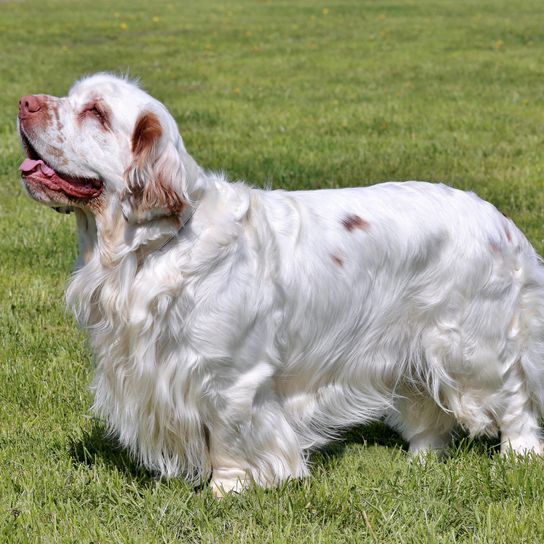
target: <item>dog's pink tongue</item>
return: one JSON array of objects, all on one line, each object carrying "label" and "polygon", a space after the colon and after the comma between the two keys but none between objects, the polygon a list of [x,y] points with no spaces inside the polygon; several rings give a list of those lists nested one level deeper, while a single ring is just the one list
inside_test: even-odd
[{"label": "dog's pink tongue", "polygon": [[46,164],[45,163],[41,166],[42,174],[43,172],[46,176],[51,177],[55,174],[56,174],[54,170]]},{"label": "dog's pink tongue", "polygon": [[34,159],[27,158],[22,163],[19,168],[23,173],[27,174],[34,171],[38,168],[40,168],[41,172],[48,177],[51,177],[56,172],[46,164],[41,159],[37,160],[32,160]]},{"label": "dog's pink tongue", "polygon": [[40,159],[41,160],[35,160],[28,158],[26,158],[22,163],[19,168],[19,170],[25,173],[31,172],[37,168],[37,166],[46,164]]}]

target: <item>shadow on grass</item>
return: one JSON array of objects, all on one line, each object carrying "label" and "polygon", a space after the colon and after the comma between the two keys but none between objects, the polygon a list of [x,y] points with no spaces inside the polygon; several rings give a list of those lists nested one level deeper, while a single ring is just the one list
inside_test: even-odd
[{"label": "shadow on grass", "polygon": [[83,435],[76,438],[70,438],[69,443],[69,453],[75,466],[84,465],[91,467],[100,464],[113,468],[143,484],[154,482],[157,478],[151,473],[139,465],[130,454],[127,449],[122,447],[116,439],[116,438],[109,435],[104,425],[97,421],[94,421],[90,430],[84,430]]},{"label": "shadow on grass", "polygon": [[[342,438],[327,445],[312,454],[312,465],[327,467],[335,458],[343,456],[347,447],[354,444],[383,447],[401,450],[408,452],[408,444],[399,434],[382,422],[377,422],[355,427],[345,432]],[[500,439],[496,437],[471,438],[462,429],[456,429],[446,455],[444,459],[455,457],[465,452],[474,452],[479,455],[486,456],[491,458],[500,452]]]},{"label": "shadow on grass", "polygon": [[398,433],[383,423],[378,422],[368,424],[351,428],[344,432],[340,438],[332,442],[312,453],[311,460],[313,466],[321,466],[325,467],[332,463],[335,459],[344,455],[348,446],[355,444],[370,446],[378,446],[396,449],[408,450],[408,445]]},{"label": "shadow on grass", "polygon": [[[155,482],[157,477],[138,464],[126,449],[122,447],[114,437],[109,436],[105,427],[100,422],[94,421],[90,430],[85,430],[82,437],[70,440],[69,447],[69,452],[75,465],[85,465],[92,467],[99,463],[108,467],[113,468],[143,484]],[[347,447],[354,444],[383,447],[408,451],[408,445],[399,434],[383,423],[377,422],[366,425],[355,427],[345,432],[341,438],[320,449],[312,454],[312,465],[325,467],[331,463],[337,458],[344,455]],[[448,457],[455,457],[464,452],[471,451],[483,456],[492,457],[498,453],[500,449],[498,437],[473,439],[458,429],[448,450]]]}]

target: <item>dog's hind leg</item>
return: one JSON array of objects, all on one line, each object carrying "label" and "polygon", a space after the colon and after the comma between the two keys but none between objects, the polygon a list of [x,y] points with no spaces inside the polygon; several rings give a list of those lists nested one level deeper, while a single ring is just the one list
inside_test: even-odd
[{"label": "dog's hind leg", "polygon": [[501,434],[501,453],[513,452],[523,454],[532,452],[540,454],[544,453],[541,432],[539,425],[539,411],[529,392],[527,381],[522,372],[518,362],[508,372],[501,394],[504,400],[500,416],[497,418]]},{"label": "dog's hind leg", "polygon": [[424,454],[430,451],[443,451],[449,444],[453,427],[456,423],[453,415],[443,410],[429,395],[405,389],[399,396],[395,404],[395,410],[388,415],[386,422],[399,432],[409,444],[409,452],[416,454]]},{"label": "dog's hind leg", "polygon": [[502,408],[497,422],[501,432],[501,452],[506,453],[512,451],[519,453],[544,453],[544,445],[542,441],[542,432],[539,425],[539,419],[542,415],[544,403],[544,269],[540,263],[531,263],[526,266],[526,279],[522,288],[518,305],[519,317],[515,314],[509,329],[509,336],[513,342],[519,342],[521,346],[519,358],[505,373],[501,392]]}]

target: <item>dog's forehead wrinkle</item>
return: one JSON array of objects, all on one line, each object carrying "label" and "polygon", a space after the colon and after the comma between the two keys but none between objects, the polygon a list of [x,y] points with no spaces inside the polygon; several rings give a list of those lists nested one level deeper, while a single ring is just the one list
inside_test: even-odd
[{"label": "dog's forehead wrinkle", "polygon": [[126,112],[129,108],[134,106],[134,99],[141,91],[126,84],[126,82],[118,81],[94,81],[84,80],[81,84],[72,88],[68,96],[74,108],[83,107],[84,105],[93,101],[100,101],[117,111]]}]

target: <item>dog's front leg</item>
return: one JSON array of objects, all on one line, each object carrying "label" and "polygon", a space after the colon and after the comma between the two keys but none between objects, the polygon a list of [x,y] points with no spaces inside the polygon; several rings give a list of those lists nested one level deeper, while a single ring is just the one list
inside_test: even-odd
[{"label": "dog's front leg", "polygon": [[268,365],[262,363],[239,377],[233,385],[216,395],[206,423],[209,433],[209,451],[212,468],[211,486],[215,495],[220,497],[229,492],[239,492],[252,483],[266,487],[275,485],[284,480],[303,477],[308,473],[304,455],[297,436],[284,412],[280,399],[275,394]]},{"label": "dog's front leg", "polygon": [[234,458],[231,453],[226,450],[230,449],[226,447],[215,438],[210,436],[209,442],[210,454],[210,458],[212,465],[212,477],[210,483],[211,490],[216,497],[221,498],[230,492],[238,493],[242,492],[251,482],[251,472],[244,459]]},{"label": "dog's front leg", "polygon": [[212,470],[211,488],[216,496],[221,497],[230,492],[241,492],[252,483],[265,487],[274,486],[285,480],[305,477],[308,473],[304,453],[299,443],[298,438],[282,412],[280,405],[276,403],[257,404],[248,414],[247,420],[220,427],[210,428],[209,447]]}]

